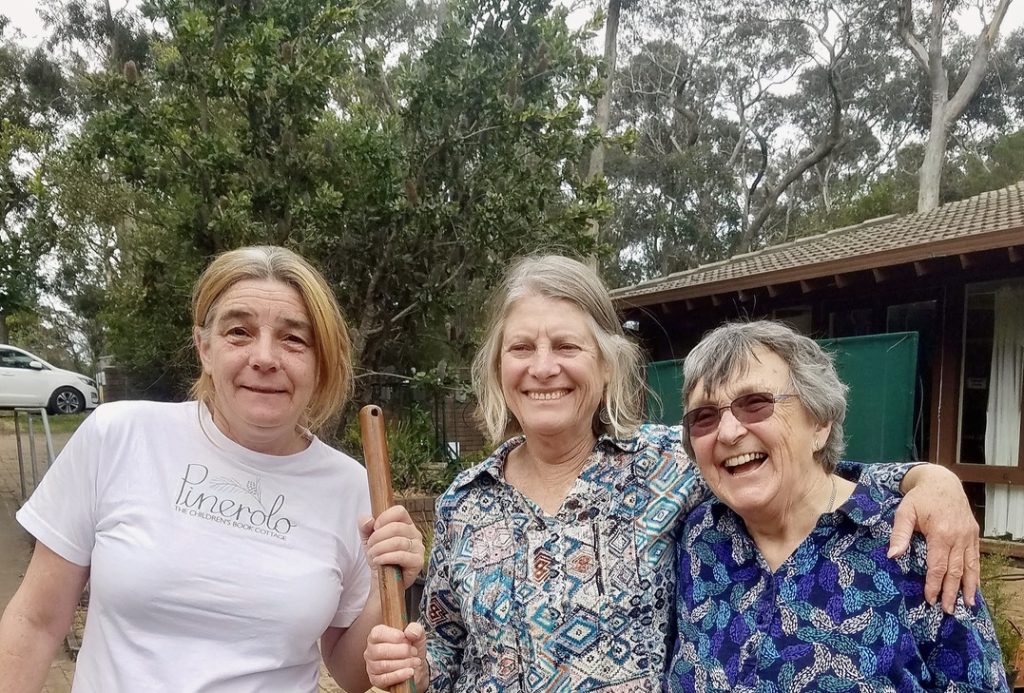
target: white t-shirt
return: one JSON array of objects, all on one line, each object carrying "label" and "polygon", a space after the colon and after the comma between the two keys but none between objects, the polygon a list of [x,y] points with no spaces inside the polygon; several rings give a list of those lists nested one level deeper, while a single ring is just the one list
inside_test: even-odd
[{"label": "white t-shirt", "polygon": [[17,518],[30,533],[63,558],[91,569],[90,605],[73,688],[74,693],[137,693],[155,691],[179,693],[287,693],[317,691],[318,639],[328,626],[347,627],[363,609],[371,581],[358,530],[358,516],[370,514],[366,472],[356,461],[315,439],[305,451],[287,457],[253,453],[225,437],[213,423],[207,408],[196,403],[121,402],[100,406],[78,429]]}]

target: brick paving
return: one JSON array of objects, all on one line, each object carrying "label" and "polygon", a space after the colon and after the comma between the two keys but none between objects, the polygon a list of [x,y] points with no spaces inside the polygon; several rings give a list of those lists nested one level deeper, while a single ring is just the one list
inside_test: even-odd
[{"label": "brick paving", "polygon": [[[32,546],[31,537],[16,523],[15,512],[19,506],[20,490],[20,480],[15,437],[10,419],[0,416],[0,605],[6,606],[16,591],[30,559]],[[47,677],[42,693],[70,693],[75,667],[73,660],[66,649],[62,647],[55,658]],[[345,693],[322,669],[319,689],[320,693]],[[53,434],[55,454],[62,449],[69,436],[65,434]],[[37,461],[42,462],[45,458],[45,444],[41,435],[37,435]],[[27,466],[28,451],[25,447],[24,454]],[[27,435],[23,432],[23,442]]]}]

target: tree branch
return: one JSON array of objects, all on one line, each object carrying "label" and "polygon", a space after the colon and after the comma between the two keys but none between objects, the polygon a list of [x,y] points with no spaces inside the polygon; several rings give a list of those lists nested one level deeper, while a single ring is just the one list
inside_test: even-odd
[{"label": "tree branch", "polygon": [[988,66],[990,52],[998,36],[1001,25],[1011,0],[1000,0],[991,21],[985,25],[976,40],[974,52],[971,63],[966,76],[953,96],[947,103],[944,118],[948,126],[952,125],[966,109],[983,79]]},{"label": "tree branch", "polygon": [[775,207],[779,197],[791,184],[802,176],[804,172],[824,159],[840,143],[843,106],[835,81],[834,71],[830,69],[827,73],[828,77],[827,81],[832,98],[832,109],[829,130],[808,155],[801,159],[783,175],[778,184],[768,188],[767,199],[750,224],[743,237],[748,249],[758,231],[762,228]]},{"label": "tree branch", "polygon": [[905,46],[909,49],[914,57],[925,72],[929,72],[929,60],[928,51],[913,33],[913,10],[911,0],[904,0],[901,4],[898,11],[897,24],[900,37]]}]

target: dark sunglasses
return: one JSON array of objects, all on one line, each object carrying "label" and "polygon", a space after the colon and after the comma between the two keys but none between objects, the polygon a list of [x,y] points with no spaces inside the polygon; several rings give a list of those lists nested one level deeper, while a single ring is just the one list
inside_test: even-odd
[{"label": "dark sunglasses", "polygon": [[764,421],[773,415],[775,403],[798,396],[790,393],[774,395],[770,392],[742,394],[726,406],[703,405],[690,410],[683,415],[682,424],[690,437],[700,437],[713,433],[718,429],[723,411],[729,409],[737,420],[745,425]]}]

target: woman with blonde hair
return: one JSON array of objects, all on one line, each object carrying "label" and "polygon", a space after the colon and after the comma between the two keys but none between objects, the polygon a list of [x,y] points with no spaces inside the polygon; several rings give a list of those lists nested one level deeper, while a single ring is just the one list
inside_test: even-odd
[{"label": "woman with blonde hair", "polygon": [[279,246],[240,247],[216,257],[200,278],[193,294],[193,337],[202,372],[193,388],[194,400],[182,403],[124,402],[102,405],[78,429],[17,518],[38,541],[28,572],[0,622],[0,692],[39,691],[87,579],[90,583],[90,604],[73,689],[77,693],[316,691],[320,657],[345,689],[362,692],[369,684],[360,658],[369,629],[382,618],[369,566],[395,563],[410,583],[423,564],[421,537],[403,508],[390,508],[374,520],[370,515],[366,472],[355,460],[321,442],[314,433],[345,403],[352,381],[351,347],[339,306],[323,277],[301,257]]}]

